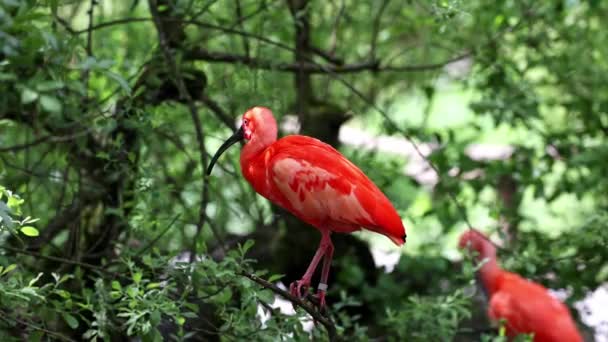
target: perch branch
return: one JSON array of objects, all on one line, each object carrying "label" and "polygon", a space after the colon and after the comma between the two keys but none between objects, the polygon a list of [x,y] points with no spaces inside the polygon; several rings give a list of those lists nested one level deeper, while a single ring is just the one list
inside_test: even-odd
[{"label": "perch branch", "polygon": [[305,310],[314,320],[320,322],[327,330],[330,340],[333,341],[337,338],[336,328],[333,322],[329,318],[313,308],[313,307],[299,298],[269,282],[253,274],[246,272],[241,272],[240,275],[246,277],[265,288],[270,290],[286,299]]}]

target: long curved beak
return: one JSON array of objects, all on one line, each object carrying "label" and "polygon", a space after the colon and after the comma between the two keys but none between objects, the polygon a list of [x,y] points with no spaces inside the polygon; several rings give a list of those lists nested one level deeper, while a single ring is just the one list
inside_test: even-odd
[{"label": "long curved beak", "polygon": [[214,166],[221,155],[229,148],[234,144],[243,140],[244,140],[244,133],[242,125],[236,132],[221,145],[215,154],[212,158],[208,166],[206,173],[208,175],[210,175]]}]

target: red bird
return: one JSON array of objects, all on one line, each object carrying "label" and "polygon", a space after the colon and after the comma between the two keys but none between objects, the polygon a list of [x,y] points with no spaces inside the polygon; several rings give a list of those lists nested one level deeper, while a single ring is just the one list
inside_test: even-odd
[{"label": "red bird", "polygon": [[566,341],[571,342],[583,341],[566,306],[557,299],[550,295],[547,289],[514,273],[501,269],[496,260],[496,248],[483,234],[474,230],[469,230],[460,237],[459,248],[467,248],[478,253],[477,260],[487,259],[480,269],[481,280],[489,297],[489,305],[488,314],[491,320],[497,321],[505,319],[507,334],[511,338],[519,334],[534,334],[534,342]]},{"label": "red bird", "polygon": [[246,143],[241,151],[240,162],[242,174],[258,193],[272,202],[286,209],[303,221],[317,228],[322,235],[319,247],[302,279],[291,284],[290,289],[291,293],[300,298],[306,295],[311,279],[321,259],[324,258],[322,274],[317,293],[322,308],[325,303],[325,296],[329,271],[334,249],[330,236],[332,232],[349,233],[364,228],[385,235],[397,245],[406,243],[406,233],[401,219],[388,199],[362,171],[331,146],[311,137],[299,135],[290,135],[277,140],[277,124],[270,109],[263,107],[254,107],[245,112],[242,119],[242,126],[218,150],[212,159],[207,170],[208,176],[221,154],[234,144],[244,139]]}]

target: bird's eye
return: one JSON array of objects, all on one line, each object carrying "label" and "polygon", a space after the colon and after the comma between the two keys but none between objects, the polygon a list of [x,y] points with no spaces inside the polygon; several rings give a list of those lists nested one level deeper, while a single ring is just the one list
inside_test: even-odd
[{"label": "bird's eye", "polygon": [[247,125],[249,121],[248,119],[243,119],[243,120],[242,124],[245,125]]}]

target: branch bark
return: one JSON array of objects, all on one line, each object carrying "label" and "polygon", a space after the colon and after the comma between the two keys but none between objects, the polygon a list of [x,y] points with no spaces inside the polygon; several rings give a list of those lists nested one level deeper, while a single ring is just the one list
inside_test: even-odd
[{"label": "branch bark", "polygon": [[329,318],[313,308],[313,306],[294,296],[289,292],[279,288],[273,284],[253,274],[246,272],[241,272],[240,275],[250,279],[251,280],[281,296],[293,303],[293,305],[300,307],[313,317],[314,320],[320,322],[327,330],[330,341],[336,340],[337,338],[336,328],[334,324]]}]

